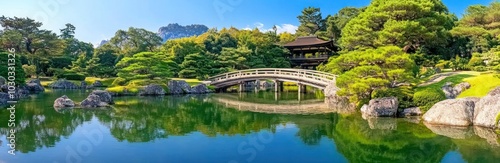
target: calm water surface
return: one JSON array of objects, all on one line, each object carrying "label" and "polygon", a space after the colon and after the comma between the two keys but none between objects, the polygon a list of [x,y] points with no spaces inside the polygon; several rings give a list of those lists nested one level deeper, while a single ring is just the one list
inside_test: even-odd
[{"label": "calm water surface", "polygon": [[54,100],[64,94],[76,101],[82,101],[89,92],[71,91],[52,91],[23,100],[17,107],[16,116],[17,123],[16,156],[6,153],[9,149],[6,137],[9,129],[7,125],[9,114],[7,110],[0,110],[0,163],[85,162],[93,163],[104,162],[197,162],[238,163],[299,162],[446,162],[476,162],[480,163],[499,162],[500,158],[499,136],[488,130],[478,129],[461,129],[442,127],[429,129],[423,124],[407,119],[377,119],[363,120],[359,114],[347,115],[332,114],[310,115],[289,115],[251,112],[235,109],[234,105],[228,105],[226,101],[275,105],[298,105],[319,102],[314,95],[308,95],[299,102],[296,93],[284,93],[276,98],[273,93],[221,94],[194,96],[139,97],[121,97],[115,99],[116,103],[113,109],[89,110],[76,109],[72,110],[55,110],[52,106]]}]

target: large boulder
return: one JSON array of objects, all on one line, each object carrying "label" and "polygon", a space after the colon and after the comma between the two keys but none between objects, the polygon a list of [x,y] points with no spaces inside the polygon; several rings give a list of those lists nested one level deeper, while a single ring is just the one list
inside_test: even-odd
[{"label": "large boulder", "polygon": [[487,127],[490,128],[496,128],[496,127],[500,128],[500,122],[498,118],[500,118],[500,87],[497,87],[497,88],[490,92],[477,103],[476,108],[474,114],[474,125]]},{"label": "large boulder", "polygon": [[211,92],[205,84],[199,84],[197,85],[192,87],[191,89],[191,93],[194,94],[204,94],[209,93]]},{"label": "large boulder", "polygon": [[453,86],[451,82],[447,82],[443,87],[442,85],[442,90],[444,93],[447,99],[454,99],[464,91],[470,88],[471,86],[469,83],[465,82],[458,84],[454,86]]},{"label": "large boulder", "polygon": [[396,116],[398,107],[399,105],[398,99],[395,97],[385,97],[383,98],[371,99],[368,105],[364,105],[361,109],[361,111],[364,116],[375,117],[392,117]]},{"label": "large boulder", "polygon": [[36,93],[40,92],[44,92],[45,91],[39,79],[31,79],[33,80],[29,80],[26,84],[26,87],[25,87],[28,91]]},{"label": "large boulder", "polygon": [[335,112],[340,113],[347,114],[356,112],[356,108],[354,104],[350,102],[348,98],[346,97],[341,96],[337,95],[337,93],[340,89],[334,84],[336,83],[331,83],[325,88],[324,92],[325,98],[325,102],[328,106],[330,108],[335,110]]},{"label": "large boulder", "polygon": [[143,96],[152,96],[165,95],[166,93],[164,89],[159,85],[153,84],[151,84],[147,86],[146,87],[138,93],[140,94],[138,95]]},{"label": "large boulder", "polygon": [[401,117],[419,116],[422,115],[422,112],[419,107],[414,107],[410,108],[404,109],[398,113],[398,116]]},{"label": "large boulder", "polygon": [[77,89],[81,88],[77,85],[67,80],[63,79],[60,79],[50,84],[49,87],[53,89]]},{"label": "large boulder", "polygon": [[481,99],[477,98],[463,98],[461,99],[450,99],[439,102],[436,104],[429,110],[424,114],[423,119],[426,123],[437,125],[442,125],[465,126],[469,126],[473,124],[474,109],[477,102]]},{"label": "large boulder", "polygon": [[93,94],[90,94],[87,98],[80,103],[80,106],[84,108],[90,108],[101,107],[105,107],[109,106],[109,104],[105,102],[101,101],[101,97],[97,95]]},{"label": "large boulder", "polygon": [[104,86],[101,81],[97,80],[93,83],[92,82],[92,86],[95,87],[103,87]]},{"label": "large boulder", "polygon": [[170,81],[169,81],[167,85],[168,85],[168,89],[170,94],[187,94],[191,93],[191,87],[186,81],[182,80],[172,80]]},{"label": "large boulder", "polygon": [[98,96],[100,101],[110,104],[114,104],[113,98],[111,94],[107,91],[99,90],[95,90],[89,94],[92,95],[96,95]]},{"label": "large boulder", "polygon": [[74,107],[75,105],[75,103],[69,98],[65,95],[61,96],[63,97],[57,98],[54,102],[54,103],[53,107],[56,108],[67,108]]}]

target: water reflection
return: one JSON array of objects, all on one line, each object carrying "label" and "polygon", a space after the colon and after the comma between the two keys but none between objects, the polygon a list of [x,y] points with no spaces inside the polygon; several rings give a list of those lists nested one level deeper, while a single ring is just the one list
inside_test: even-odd
[{"label": "water reflection", "polygon": [[[235,109],[236,102],[240,106],[253,104],[257,106],[299,105],[292,100],[293,95],[287,98],[285,94],[277,102],[273,94],[235,95],[168,96],[164,97],[121,97],[116,99],[116,105],[111,109],[87,110],[78,109],[57,111],[52,108],[53,99],[65,94],[76,101],[81,101],[88,92],[56,92],[52,94],[46,94],[21,103],[17,113],[17,149],[22,153],[30,153],[49,148],[65,148],[56,144],[61,141],[67,139],[72,135],[77,127],[83,126],[94,118],[109,131],[111,136],[122,143],[145,143],[175,137],[182,137],[188,140],[193,133],[199,133],[211,137],[230,137],[254,134],[265,130],[274,133],[284,124],[292,124],[298,129],[294,136],[309,146],[316,146],[328,143],[335,146],[337,151],[350,162],[439,162],[456,156],[450,155],[450,151],[457,151],[466,162],[494,162],[500,159],[499,136],[490,130],[481,128],[463,128],[459,129],[440,126],[426,126],[415,120],[384,118],[375,119],[371,118],[363,120],[360,115],[354,114],[348,115],[332,113],[328,114],[306,115],[261,113]],[[313,97],[305,98],[299,103],[303,105],[320,102]],[[0,123],[0,137],[7,134],[9,128],[4,123]],[[0,122],[7,122],[8,115],[6,110],[0,110]],[[276,135],[274,139],[281,139]],[[269,157],[276,157],[269,153]]]}]

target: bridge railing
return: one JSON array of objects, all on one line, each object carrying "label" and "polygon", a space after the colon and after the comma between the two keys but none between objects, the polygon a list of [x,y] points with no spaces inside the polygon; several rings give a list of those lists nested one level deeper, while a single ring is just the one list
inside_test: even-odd
[{"label": "bridge railing", "polygon": [[310,79],[319,80],[324,82],[328,82],[335,81],[338,75],[334,75],[329,73],[318,71],[313,70],[297,69],[284,69],[266,68],[262,68],[260,69],[252,69],[230,72],[214,76],[209,78],[210,81],[214,82],[228,79],[242,77],[247,76],[264,75],[272,77],[274,75],[282,75],[293,76]]}]

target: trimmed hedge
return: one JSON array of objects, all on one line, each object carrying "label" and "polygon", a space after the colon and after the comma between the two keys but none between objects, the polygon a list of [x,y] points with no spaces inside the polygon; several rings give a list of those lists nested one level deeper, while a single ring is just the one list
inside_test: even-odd
[{"label": "trimmed hedge", "polygon": [[444,93],[440,90],[432,89],[424,89],[426,90],[419,91],[414,93],[413,100],[414,104],[419,107],[423,110],[427,111],[428,110],[435,104],[446,99],[446,97]]}]

